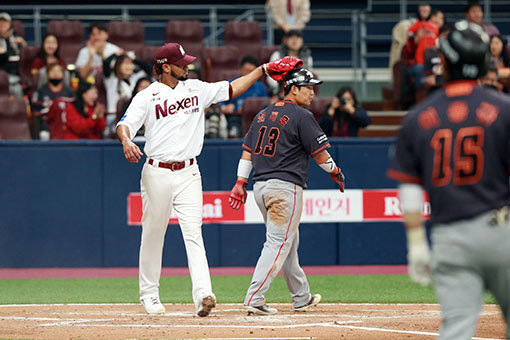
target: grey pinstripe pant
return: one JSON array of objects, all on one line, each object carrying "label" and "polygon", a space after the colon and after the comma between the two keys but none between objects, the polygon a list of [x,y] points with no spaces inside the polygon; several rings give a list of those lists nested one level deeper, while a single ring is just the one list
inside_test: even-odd
[{"label": "grey pinstripe pant", "polygon": [[263,216],[266,226],[266,239],[252,278],[244,303],[246,305],[256,306],[265,304],[264,295],[269,288],[271,283],[281,270],[293,299],[294,306],[301,306],[307,303],[311,297],[310,290],[305,273],[300,266],[298,257],[299,235],[298,229],[302,211],[303,201],[303,188],[296,184],[276,179],[255,182],[254,193],[256,202]]}]

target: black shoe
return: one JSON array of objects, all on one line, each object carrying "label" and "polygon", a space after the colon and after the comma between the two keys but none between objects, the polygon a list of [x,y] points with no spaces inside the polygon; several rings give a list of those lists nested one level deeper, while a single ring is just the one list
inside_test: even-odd
[{"label": "black shoe", "polygon": [[319,294],[314,294],[313,296],[312,294],[310,301],[309,299],[308,303],[302,306],[294,308],[294,311],[304,311],[311,307],[316,306],[321,300],[321,295]]},{"label": "black shoe", "polygon": [[276,308],[272,308],[265,304],[266,305],[258,306],[244,306],[245,309],[248,313],[248,315],[254,314],[261,315],[272,315],[277,313],[278,312]]}]

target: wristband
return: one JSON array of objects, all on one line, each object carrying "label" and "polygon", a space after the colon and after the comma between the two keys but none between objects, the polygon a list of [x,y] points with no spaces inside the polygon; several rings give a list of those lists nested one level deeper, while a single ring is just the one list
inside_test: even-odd
[{"label": "wristband", "polygon": [[262,65],[263,73],[267,75],[268,75],[268,71],[267,70],[268,64],[266,63]]},{"label": "wristband", "polygon": [[399,185],[398,193],[401,206],[403,213],[407,213],[420,212],[422,211],[423,199],[423,194],[422,190],[420,186],[416,184],[407,183],[403,183]]},{"label": "wristband", "polygon": [[240,159],[239,162],[238,166],[237,175],[238,177],[249,178],[251,170],[252,170],[252,162],[248,160],[242,159]]},{"label": "wristband", "polygon": [[331,173],[335,171],[337,167],[336,163],[334,161],[330,156],[325,163],[319,164],[320,167],[325,171],[329,173]]}]

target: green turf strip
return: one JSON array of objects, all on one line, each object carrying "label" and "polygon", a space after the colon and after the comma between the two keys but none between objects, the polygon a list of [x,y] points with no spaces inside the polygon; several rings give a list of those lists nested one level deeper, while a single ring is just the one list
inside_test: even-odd
[{"label": "green turf strip", "polygon": [[[0,304],[42,304],[65,303],[129,303],[138,302],[138,278],[100,278],[98,279],[8,279],[0,280]],[[364,303],[437,303],[433,288],[422,287],[409,281],[408,275],[318,275],[308,277],[312,293],[320,293],[323,297],[323,302]],[[214,276],[212,280],[213,288],[219,303],[242,303],[251,279],[251,276]],[[190,277],[162,277],[160,287],[160,296],[163,303],[192,303]],[[279,276],[273,282],[266,296],[267,302],[292,302],[284,278]],[[494,299],[488,295],[486,299],[486,303],[494,303]]]}]

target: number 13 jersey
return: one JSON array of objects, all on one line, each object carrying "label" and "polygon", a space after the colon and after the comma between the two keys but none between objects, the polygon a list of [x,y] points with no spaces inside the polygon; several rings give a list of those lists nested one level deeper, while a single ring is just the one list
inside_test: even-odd
[{"label": "number 13 jersey", "polygon": [[309,159],[330,146],[328,139],[318,124],[311,112],[289,101],[281,101],[269,106],[256,115],[243,142],[243,149],[251,153],[254,170],[253,181],[263,181],[271,179],[279,179],[293,183],[305,188],[308,175]]},{"label": "number 13 jersey", "polygon": [[476,81],[458,81],[447,84],[444,89],[438,90],[410,111],[405,118],[394,149],[390,151],[393,158],[387,176],[402,182],[421,184],[429,194],[431,205],[431,223],[445,223],[474,217],[484,212],[510,204],[509,172],[510,156],[510,99],[506,95],[500,94],[493,90],[479,87]]}]

